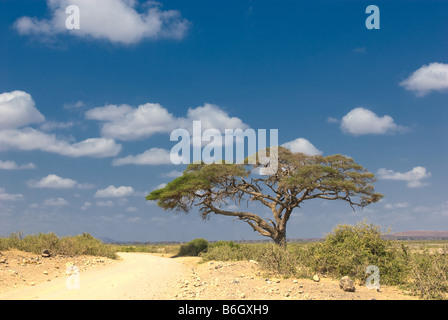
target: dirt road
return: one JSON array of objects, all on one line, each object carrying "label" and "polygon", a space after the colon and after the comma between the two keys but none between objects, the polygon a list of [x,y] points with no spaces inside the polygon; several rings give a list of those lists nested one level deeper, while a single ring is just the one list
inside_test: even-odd
[{"label": "dirt road", "polygon": [[177,261],[152,255],[139,253],[118,253],[123,260],[100,270],[90,270],[79,273],[79,287],[74,277],[62,277],[52,281],[11,291],[0,295],[0,300],[10,299],[17,300],[110,300],[123,299],[127,300],[138,299],[173,299],[174,295],[177,290],[179,280],[188,272],[188,267]]},{"label": "dirt road", "polygon": [[[323,277],[317,282],[311,279],[280,278],[268,274],[258,267],[258,263],[249,261],[210,261],[204,264],[199,257],[168,258],[153,254],[137,253],[118,253],[122,260],[100,259],[93,257],[62,258],[58,257],[41,260],[42,264],[31,264],[33,255],[21,252],[3,252],[8,261],[0,266],[0,300],[196,300],[200,299],[211,300],[219,299],[228,300],[242,300],[246,299],[263,300],[373,300],[405,300],[417,298],[405,294],[395,287],[381,286],[381,291],[372,290],[361,284],[356,285],[356,292],[346,292],[340,289],[338,280]],[[73,263],[79,267],[79,289],[76,288],[76,278],[66,274],[66,263]]]}]

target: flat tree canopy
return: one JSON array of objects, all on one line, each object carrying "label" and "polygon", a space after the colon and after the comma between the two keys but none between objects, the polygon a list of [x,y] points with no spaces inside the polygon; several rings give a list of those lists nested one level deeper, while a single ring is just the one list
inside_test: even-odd
[{"label": "flat tree canopy", "polygon": [[[286,225],[294,209],[300,206],[302,202],[310,199],[341,200],[346,202],[352,207],[364,207],[371,203],[379,201],[384,195],[375,193],[373,183],[375,181],[374,174],[370,173],[351,158],[341,155],[322,156],[318,155],[311,156],[301,153],[294,153],[284,147],[278,147],[278,168],[273,174],[262,176],[257,174],[258,170],[269,166],[260,162],[252,164],[190,164],[180,177],[176,178],[164,187],[151,192],[145,199],[155,201],[162,209],[180,211],[187,213],[196,207],[205,220],[211,213],[235,217],[246,222],[256,231],[260,234],[271,238],[279,245],[286,245]],[[258,201],[272,210],[273,218],[266,220],[252,212],[225,209],[230,203],[235,204],[240,208],[241,201]]]}]

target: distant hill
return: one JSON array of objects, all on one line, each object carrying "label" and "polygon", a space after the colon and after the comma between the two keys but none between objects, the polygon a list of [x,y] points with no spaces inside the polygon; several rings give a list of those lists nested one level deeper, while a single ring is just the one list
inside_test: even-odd
[{"label": "distant hill", "polygon": [[406,231],[394,233],[390,235],[394,238],[403,239],[448,239],[448,231],[438,231],[420,230],[417,230],[413,231]]}]

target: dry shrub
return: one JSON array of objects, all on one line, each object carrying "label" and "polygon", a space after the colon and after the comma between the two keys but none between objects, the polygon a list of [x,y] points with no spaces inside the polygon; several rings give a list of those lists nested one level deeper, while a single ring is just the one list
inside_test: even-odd
[{"label": "dry shrub", "polygon": [[16,232],[5,238],[0,238],[0,249],[3,250],[15,249],[23,251],[30,252],[37,254],[41,253],[45,249],[49,250],[51,253],[56,254],[69,256],[84,255],[101,256],[115,259],[117,256],[114,249],[110,246],[106,245],[100,240],[95,238],[87,233],[83,233],[82,235],[70,236],[60,238],[55,233],[41,233],[24,236],[21,232]]},{"label": "dry shrub", "polygon": [[440,300],[444,300],[448,299],[448,256],[446,248],[442,253],[430,253],[428,249],[421,253],[413,253],[410,263],[410,277],[411,279],[407,287],[410,289],[413,294],[421,297],[426,300],[435,299]]}]

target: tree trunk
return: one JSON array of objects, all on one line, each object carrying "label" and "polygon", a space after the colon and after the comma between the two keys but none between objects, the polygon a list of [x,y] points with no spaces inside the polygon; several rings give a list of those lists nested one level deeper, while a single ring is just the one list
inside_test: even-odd
[{"label": "tree trunk", "polygon": [[286,230],[278,230],[276,235],[277,236],[273,237],[274,243],[280,246],[281,247],[286,247],[287,244],[286,239]]}]

